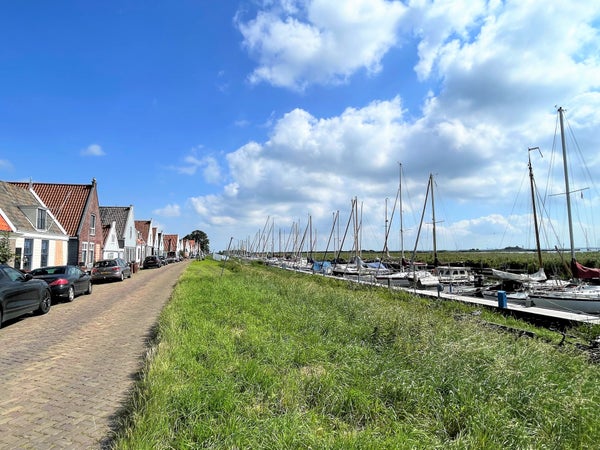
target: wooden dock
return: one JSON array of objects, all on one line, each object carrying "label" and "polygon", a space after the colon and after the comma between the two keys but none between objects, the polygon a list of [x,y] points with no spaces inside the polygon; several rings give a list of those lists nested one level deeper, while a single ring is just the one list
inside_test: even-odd
[{"label": "wooden dock", "polygon": [[416,289],[415,288],[395,288],[417,295],[430,298],[436,298],[457,301],[469,304],[483,306],[500,311],[505,311],[521,316],[530,316],[549,321],[555,320],[557,321],[578,323],[585,324],[600,324],[600,316],[587,314],[573,313],[545,308],[541,308],[533,306],[529,307],[508,302],[505,308],[500,307],[498,301],[475,297],[459,295],[443,292],[437,293],[437,291]]}]

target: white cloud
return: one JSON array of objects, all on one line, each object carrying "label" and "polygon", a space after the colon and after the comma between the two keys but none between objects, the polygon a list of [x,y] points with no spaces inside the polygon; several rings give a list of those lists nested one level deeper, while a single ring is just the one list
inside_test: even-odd
[{"label": "white cloud", "polygon": [[84,156],[103,156],[106,154],[103,150],[101,146],[97,144],[91,144],[86,148],[81,151],[81,155]]},{"label": "white cloud", "polygon": [[219,164],[217,160],[213,157],[205,157],[203,160],[203,176],[205,181],[209,183],[213,183],[214,184],[220,181],[221,177],[221,172]]},{"label": "white cloud", "polygon": [[220,165],[217,159],[212,156],[206,156],[198,157],[197,154],[201,148],[194,148],[189,155],[185,156],[182,164],[174,168],[178,173],[186,175],[195,175],[198,170],[202,168],[203,179],[207,182],[213,184],[218,183],[222,178]]},{"label": "white cloud", "polygon": [[[402,162],[406,187],[404,191],[405,240],[414,241],[429,173],[433,173],[439,197],[437,203],[440,236],[447,238],[446,248],[481,248],[531,244],[531,210],[525,202],[515,209],[515,197],[528,198],[527,163],[528,147],[541,146],[545,158],[536,157],[534,165],[539,178],[549,173],[552,149],[556,147],[554,105],[565,106],[580,143],[585,143],[592,180],[600,177],[599,137],[600,113],[600,37],[594,24],[600,16],[600,4],[591,2],[443,1],[413,0],[406,9],[397,2],[370,2],[374,9],[363,11],[360,21],[342,6],[336,13],[332,2],[280,3],[246,23],[238,22],[247,46],[260,61],[253,80],[299,89],[311,83],[339,82],[361,67],[375,71],[380,69],[381,57],[390,46],[412,38],[419,51],[414,76],[431,89],[419,112],[404,110],[407,93],[350,107],[335,117],[317,117],[307,109],[296,108],[272,120],[265,141],[251,141],[226,156],[229,179],[221,194],[194,198],[192,202],[205,221],[224,233],[242,237],[262,228],[267,217],[273,218],[281,228],[303,220],[310,214],[321,234],[319,248],[323,248],[332,224],[332,213],[339,209],[342,226],[347,222],[351,197],[357,196],[362,207],[365,248],[382,246],[385,197],[394,199],[398,182],[398,162]],[[377,34],[368,24],[384,9],[389,16]],[[357,36],[363,36],[366,43],[350,46],[351,39],[345,33],[354,19]],[[337,58],[322,60],[335,47]],[[599,203],[593,196],[585,202]],[[368,5],[357,1],[355,7]],[[553,192],[563,192],[559,185]]]},{"label": "white cloud", "polygon": [[397,40],[396,29],[407,8],[399,1],[369,0],[357,0],[338,2],[328,0],[270,2],[269,8],[259,12],[254,19],[244,22],[238,18],[237,25],[244,38],[244,46],[258,61],[258,66],[250,76],[252,83],[265,82],[278,86],[300,90],[312,83],[325,84],[343,82],[361,68],[373,74],[380,70],[381,59]]},{"label": "white cloud", "polygon": [[155,214],[159,216],[170,217],[178,217],[181,215],[180,206],[176,204],[169,204],[165,206],[165,207],[153,210],[153,214]]}]

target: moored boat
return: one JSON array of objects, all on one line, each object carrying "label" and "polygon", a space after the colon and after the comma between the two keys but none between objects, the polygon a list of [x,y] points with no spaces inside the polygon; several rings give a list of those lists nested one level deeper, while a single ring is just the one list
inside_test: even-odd
[{"label": "moored boat", "polygon": [[571,262],[570,266],[573,279],[572,284],[555,289],[532,289],[529,293],[529,298],[535,306],[564,311],[596,314],[600,314],[600,286],[589,283],[593,280],[600,281],[600,269],[585,267],[576,260],[575,251],[573,225],[571,207],[571,197],[572,191],[569,183],[568,166],[564,124],[564,108],[558,107],[558,114],[560,126],[566,203],[568,221]]}]

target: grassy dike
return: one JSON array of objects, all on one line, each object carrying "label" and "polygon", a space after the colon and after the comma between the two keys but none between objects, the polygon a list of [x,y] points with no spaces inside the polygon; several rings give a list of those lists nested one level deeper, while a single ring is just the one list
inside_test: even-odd
[{"label": "grassy dike", "polygon": [[505,323],[504,317],[488,312],[473,314],[474,308],[452,302],[414,298],[407,294],[350,285],[344,282],[253,265],[228,262],[223,271],[219,262],[192,262],[174,290],[173,298],[162,313],[155,346],[123,416],[122,427],[113,443],[117,449],[305,449],[367,449],[464,448],[481,449],[532,448],[571,449],[596,448],[600,440],[600,367],[589,362],[574,346],[553,343],[551,338],[533,339],[484,325],[489,322]]}]

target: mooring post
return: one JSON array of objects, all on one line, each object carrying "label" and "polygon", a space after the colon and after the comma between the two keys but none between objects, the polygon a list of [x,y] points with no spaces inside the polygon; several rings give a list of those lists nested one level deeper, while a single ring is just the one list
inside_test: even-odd
[{"label": "mooring post", "polygon": [[497,292],[498,300],[498,308],[506,309],[507,307],[507,295],[505,291],[500,290]]}]

